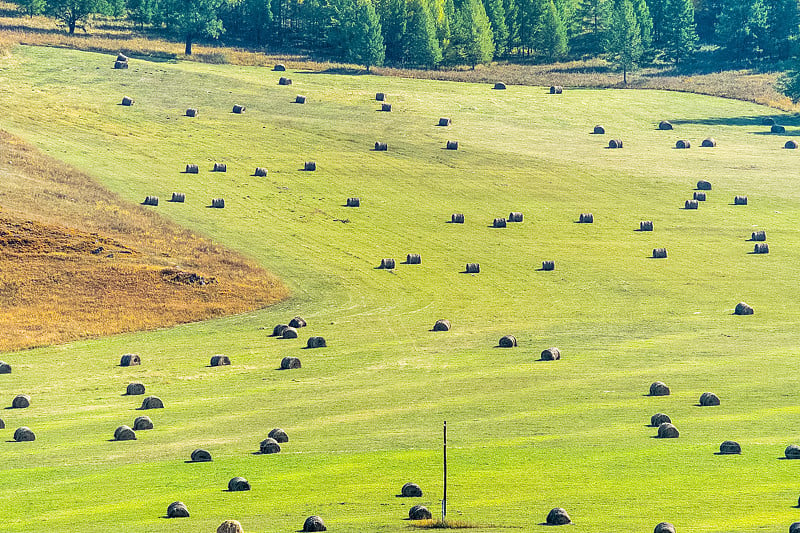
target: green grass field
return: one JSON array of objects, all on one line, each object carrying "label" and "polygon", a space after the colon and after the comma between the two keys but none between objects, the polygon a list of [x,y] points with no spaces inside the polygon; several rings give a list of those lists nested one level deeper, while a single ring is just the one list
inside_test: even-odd
[{"label": "green grass field", "polygon": [[[128,71],[112,71],[113,57],[65,50],[21,47],[0,62],[0,126],[85,171],[130,202],[185,191],[186,204],[162,203],[154,210],[251,257],[281,277],[294,293],[290,300],[269,309],[204,323],[1,355],[15,370],[0,377],[0,402],[9,405],[15,393],[31,394],[31,408],[0,412],[0,531],[213,531],[223,519],[238,519],[248,532],[298,531],[309,514],[320,514],[332,532],[409,531],[408,508],[419,502],[440,513],[442,421],[448,422],[448,515],[481,526],[474,531],[537,530],[552,507],[566,507],[576,532],[644,532],[667,520],[682,533],[783,531],[799,517],[800,461],[781,460],[786,445],[800,442],[797,428],[800,339],[800,188],[797,184],[799,151],[783,150],[784,141],[800,132],[797,120],[786,116],[787,135],[771,135],[760,120],[774,110],[737,101],[680,93],[613,90],[569,90],[552,97],[545,88],[513,87],[497,92],[487,85],[290,71],[293,86],[277,86],[279,74],[258,68],[134,61]],[[121,396],[129,381],[142,381],[167,407],[149,413],[156,427],[130,442],[110,442],[117,425],[132,423],[142,398]],[[295,341],[269,338],[273,326],[300,314],[310,323]],[[658,440],[648,422],[655,412],[667,413],[681,432],[680,439]],[[284,427],[290,438],[279,455],[253,455],[273,427]],[[714,184],[698,211],[681,209],[700,178]],[[406,253],[421,253],[423,264],[376,270],[382,257],[404,261]],[[752,255],[751,231],[766,230],[770,254]],[[494,230],[491,221],[512,211],[524,212],[525,222]],[[191,518],[163,519],[169,502],[186,502]],[[714,455],[727,438],[742,443],[742,456]],[[37,432],[33,443],[7,442],[22,424]],[[649,384],[659,379],[670,385],[671,397],[647,397]],[[396,498],[407,480],[422,485],[423,498]],[[212,451],[213,463],[184,463],[197,446]],[[234,475],[251,481],[250,493],[224,492]],[[118,358],[127,351],[141,354],[143,366],[121,369]],[[721,396],[720,407],[697,407],[699,395],[709,390]],[[301,357],[302,370],[276,371],[285,355]],[[561,361],[537,362],[541,349],[559,346]],[[232,367],[207,368],[212,354],[230,355]],[[302,350],[310,335],[324,335],[328,348]],[[517,335],[519,348],[499,349],[496,341],[505,334]],[[755,307],[754,316],[731,315],[739,300]],[[429,332],[438,318],[452,320],[451,332]],[[379,112],[378,91],[394,105],[391,113]],[[466,262],[480,262],[480,275],[462,274]],[[655,232],[635,232],[641,220],[654,220]],[[207,209],[213,196],[226,199],[225,210]],[[226,174],[208,172],[215,160],[229,164]],[[201,164],[200,175],[180,173],[188,162]],[[650,259],[654,247],[667,247],[668,259]],[[624,139],[624,150],[605,149],[610,138]],[[698,148],[708,135],[718,139],[718,148]],[[594,224],[575,224],[583,212],[594,213]],[[455,212],[465,213],[465,225],[446,223]],[[661,119],[672,120],[675,131],[656,131]],[[256,165],[269,168],[268,178],[251,177]],[[305,160],[317,161],[317,172],[299,171]],[[542,260],[555,260],[555,272],[539,271]],[[361,197],[360,209],[343,207],[350,196]],[[730,205],[738,194],[749,196],[749,206]],[[673,149],[681,138],[692,140],[691,150]],[[389,143],[388,153],[370,150],[378,140]],[[595,123],[606,126],[607,135],[589,135]],[[443,150],[447,139],[459,140],[459,151]],[[199,107],[199,118],[182,117],[187,107]],[[453,118],[452,127],[436,127],[439,116]],[[132,108],[118,105],[125,94],[137,100]],[[233,103],[248,106],[243,115],[231,114]],[[309,97],[305,105],[291,103],[297,93]]]}]

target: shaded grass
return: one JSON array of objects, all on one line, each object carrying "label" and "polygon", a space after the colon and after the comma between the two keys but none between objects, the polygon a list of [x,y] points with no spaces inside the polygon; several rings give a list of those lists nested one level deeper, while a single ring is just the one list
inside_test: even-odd
[{"label": "shaded grass", "polygon": [[442,520],[440,517],[439,519],[423,520],[415,521],[411,522],[412,526],[419,529],[471,529],[480,528],[484,529],[489,528],[494,528],[494,526],[480,525],[465,520],[451,519]]}]

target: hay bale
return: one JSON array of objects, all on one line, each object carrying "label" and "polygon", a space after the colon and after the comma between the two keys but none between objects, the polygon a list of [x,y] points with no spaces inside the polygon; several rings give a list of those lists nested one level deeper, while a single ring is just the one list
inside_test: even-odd
[{"label": "hay bale", "polygon": [[385,93],[379,92],[376,94],[375,100],[377,101],[381,101],[382,102],[386,100],[386,97]]},{"label": "hay bale", "polygon": [[702,406],[716,406],[720,405],[720,400],[716,394],[708,392],[705,392],[700,396],[699,403]]},{"label": "hay bale", "polygon": [[215,172],[225,172],[227,171],[227,167],[226,163],[216,163],[215,161],[212,171]]},{"label": "hay bale", "polygon": [[771,133],[776,134],[781,134],[785,133],[785,126],[775,124],[771,126]]},{"label": "hay bale", "polygon": [[458,141],[454,141],[448,140],[446,143],[446,149],[449,150],[458,150]]},{"label": "hay bale", "polygon": [[326,347],[327,346],[325,338],[320,336],[313,336],[308,339],[307,344],[307,348],[311,349],[316,348]]},{"label": "hay bale", "polygon": [[[800,522],[795,522],[790,525],[789,529],[789,533],[800,533]],[[798,502],[798,506],[800,507],[800,499]]]},{"label": "hay bale", "polygon": [[719,449],[719,453],[723,455],[734,454],[741,454],[741,447],[738,442],[727,440],[722,442]]},{"label": "hay bale", "polygon": [[748,204],[748,200],[747,196],[735,196],[734,201],[734,205],[746,205]]},{"label": "hay bale", "polygon": [[554,347],[545,349],[541,353],[541,359],[545,361],[559,360],[561,357],[559,349]]},{"label": "hay bale", "polygon": [[170,201],[172,202],[179,203],[184,203],[185,201],[185,193],[180,193],[174,192],[173,191],[172,196]]},{"label": "hay bale", "polygon": [[12,368],[10,364],[2,361],[0,361],[0,374],[8,374],[12,372]]},{"label": "hay bale", "polygon": [[571,520],[568,514],[565,509],[561,508],[552,508],[548,514],[546,520],[547,525],[563,525],[570,524]]},{"label": "hay bale", "polygon": [[697,200],[691,199],[693,200],[686,200],[685,203],[685,207],[683,207],[687,210],[697,210],[699,205]]},{"label": "hay bale", "polygon": [[654,258],[667,258],[667,252],[665,248],[655,248],[657,249],[653,249],[652,256]]},{"label": "hay bale", "polygon": [[641,221],[640,224],[640,231],[653,231],[653,222],[651,221]]},{"label": "hay bale", "polygon": [[480,273],[480,265],[477,263],[468,263],[467,262],[465,270],[467,274],[468,273],[475,274]]},{"label": "hay bale", "polygon": [[290,369],[297,369],[301,368],[301,363],[299,358],[295,357],[287,357],[282,358],[281,365],[281,370]]},{"label": "hay bale", "polygon": [[678,140],[676,143],[676,148],[679,149],[687,149],[691,147],[691,144],[689,140]]},{"label": "hay bale", "polygon": [[225,200],[222,198],[212,198],[211,203],[211,207],[214,208],[220,208],[220,209],[225,207]]},{"label": "hay bale", "polygon": [[[764,230],[760,231],[752,232],[751,236],[751,240],[754,241],[765,241],[766,239],[766,235]],[[2,363],[0,363],[1,367]]]},{"label": "hay bale", "polygon": [[383,260],[382,258],[379,268],[382,269],[394,269],[395,267],[395,260],[392,258],[384,258]]},{"label": "hay bale", "polygon": [[563,90],[563,87],[561,86],[551,86],[550,89],[550,94],[562,94]]},{"label": "hay bale", "polygon": [[706,193],[701,191],[695,191],[693,194],[693,199],[698,201],[698,202],[702,201],[706,201],[707,197],[706,198]]},{"label": "hay bale", "polygon": [[739,315],[750,315],[754,314],[754,309],[750,306],[744,302],[740,302],[735,306],[734,314]]},{"label": "hay bale", "polygon": [[289,326],[288,327],[284,329],[282,334],[282,338],[287,339],[293,339],[298,338],[298,332],[296,328]]},{"label": "hay bale", "polygon": [[797,149],[798,147],[798,142],[793,140],[790,140],[785,143],[784,148],[787,149]]},{"label": "hay bale", "polygon": [[289,441],[288,435],[283,429],[279,428],[275,428],[268,433],[268,437],[273,439],[279,443],[284,443]]},{"label": "hay bale", "polygon": [[673,125],[668,121],[660,121],[658,125],[658,129],[664,131],[671,130],[673,129]]},{"label": "hay bale", "polygon": [[502,336],[498,342],[499,347],[505,348],[509,348],[518,346],[515,336],[511,335]]},{"label": "hay bale", "polygon": [[134,431],[145,430],[149,430],[154,428],[153,423],[151,419],[147,416],[138,416],[134,421],[133,429]]},{"label": "hay bale", "polygon": [[203,449],[195,449],[191,454],[191,462],[208,462],[212,461],[212,456],[207,450]]},{"label": "hay bale", "polygon": [[387,151],[388,149],[388,145],[386,142],[382,142],[376,141],[374,144],[374,150],[377,151]]},{"label": "hay bale", "polygon": [[233,492],[234,491],[249,491],[251,487],[249,483],[245,478],[237,476],[231,479],[228,484],[228,490]]},{"label": "hay bale", "polygon": [[591,213],[581,213],[579,217],[579,223],[593,223],[593,214]]},{"label": "hay bale", "polygon": [[411,254],[407,254],[406,264],[421,264],[421,254],[412,253]]},{"label": "hay bale", "polygon": [[268,172],[266,168],[260,167],[256,167],[254,172],[254,176],[259,177],[266,177]]},{"label": "hay bale", "polygon": [[493,227],[496,228],[503,228],[507,227],[506,219],[504,218],[495,218],[493,222]]},{"label": "hay bale", "polygon": [[508,218],[508,222],[512,222],[516,223],[523,222],[524,217],[523,213],[519,212],[511,212]]},{"label": "hay bale", "polygon": [[439,118],[438,125],[439,126],[449,126],[453,123],[452,122],[450,118],[441,117],[443,118]]},{"label": "hay bale", "polygon": [[292,80],[288,78],[284,77],[280,77],[279,80],[279,85],[284,86],[292,85]]},{"label": "hay bale", "polygon": [[346,199],[346,206],[349,207],[360,207],[360,198],[358,197],[351,197]]},{"label": "hay bale", "polygon": [[763,242],[761,243],[756,243],[754,246],[754,253],[757,254],[768,254],[769,252],[769,246],[767,243]]},{"label": "hay bale", "polygon": [[458,223],[463,224],[465,220],[464,214],[462,213],[455,213],[451,215],[451,223]]},{"label": "hay bale", "polygon": [[775,124],[776,123],[774,118],[770,117],[763,117],[761,123],[762,125],[771,126]]},{"label": "hay bale", "polygon": [[219,525],[215,533],[244,533],[241,523],[235,520],[226,520]]},{"label": "hay bale", "polygon": [[596,125],[593,130],[593,134],[605,134],[605,130],[603,126],[599,125]]},{"label": "hay bale", "polygon": [[669,423],[663,423],[659,425],[658,430],[657,438],[679,438],[679,432],[673,424]]},{"label": "hay bale", "polygon": [[235,104],[232,109],[232,113],[237,114],[241,114],[245,112],[246,111],[246,107],[241,105]]},{"label": "hay bale", "polygon": [[0,421],[0,429],[5,429],[5,423],[1,418]]},{"label": "hay bale", "polygon": [[505,90],[506,88],[506,84],[502,82],[496,82],[493,87],[493,89],[498,90]]},{"label": "hay bale", "polygon": [[670,523],[664,522],[660,522],[662,523],[657,524],[654,530],[654,533],[676,533],[675,527]]},{"label": "hay bale", "polygon": [[132,382],[127,385],[126,391],[126,395],[143,395],[145,392],[145,387],[143,383],[139,382]]},{"label": "hay bale", "polygon": [[451,322],[447,319],[440,319],[435,322],[433,327],[433,331],[449,331],[451,328]]},{"label": "hay bale", "polygon": [[278,72],[282,72],[286,71],[286,68],[284,64],[281,64],[279,63],[274,65],[273,70],[274,71]]},{"label": "hay bale", "polygon": [[115,429],[114,438],[116,441],[120,441],[137,440],[135,433],[133,429],[126,425],[122,425]]},{"label": "hay bale", "polygon": [[309,516],[304,522],[302,532],[315,532],[328,531],[322,519],[318,516],[314,515],[315,516]]},{"label": "hay bale", "polygon": [[117,56],[116,61],[122,62],[126,62],[130,59],[127,56],[120,52],[119,52]]},{"label": "hay bale", "polygon": [[421,505],[415,505],[410,508],[409,513],[409,520],[431,520],[432,516],[431,512],[425,506]]},{"label": "hay bale", "polygon": [[186,166],[185,173],[199,174],[199,166],[196,164],[187,164]]},{"label": "hay bale", "polygon": [[214,367],[219,366],[227,366],[231,364],[230,358],[226,355],[213,355],[210,361],[210,366]]},{"label": "hay bale", "polygon": [[547,260],[542,262],[542,270],[545,271],[553,271],[554,269],[554,261],[552,260]]},{"label": "hay bale", "polygon": [[649,396],[666,396],[670,394],[670,390],[668,386],[664,383],[660,381],[656,381],[650,385],[649,392]]},{"label": "hay bale", "polygon": [[384,112],[391,112],[392,110],[392,104],[388,103],[383,103],[381,106],[381,111]]},{"label": "hay bale", "polygon": [[186,111],[185,116],[189,117],[193,117],[193,118],[198,116],[198,109],[194,108],[188,108]]},{"label": "hay bale", "polygon": [[274,326],[272,334],[272,336],[277,337],[282,336],[284,330],[289,327],[287,324],[279,324],[275,326]]},{"label": "hay bale", "polygon": [[31,399],[29,395],[24,394],[16,395],[12,401],[11,407],[16,409],[25,408],[29,407]]},{"label": "hay bale", "polygon": [[190,516],[189,512],[185,504],[181,502],[177,501],[172,503],[168,506],[167,513],[167,518],[184,518]]},{"label": "hay bale", "polygon": [[303,318],[299,316],[294,316],[289,322],[289,327],[295,328],[299,328],[306,327],[307,323]]},{"label": "hay bale", "polygon": [[304,171],[315,171],[316,169],[316,163],[313,161],[307,161],[305,162],[304,163]]},{"label": "hay bale", "polygon": [[114,68],[115,69],[128,69],[129,67],[128,62],[126,61],[115,61]]},{"label": "hay bale", "polygon": [[790,444],[785,450],[785,455],[786,459],[800,459],[800,446],[794,444]]},{"label": "hay bale", "polygon": [[306,102],[306,96],[302,95],[297,95],[295,99],[295,103],[300,104],[305,104]]},{"label": "hay bale", "polygon": [[421,489],[418,485],[414,483],[408,482],[403,485],[401,489],[401,497],[421,497],[423,494]]},{"label": "hay bale", "polygon": [[707,147],[705,148],[712,147],[716,147],[717,145],[717,141],[713,138],[707,138],[702,141],[701,146],[702,147]]},{"label": "hay bale", "polygon": [[143,410],[165,408],[161,399],[155,396],[148,396],[143,400],[142,405],[140,409]]},{"label": "hay bale", "polygon": [[16,429],[14,433],[13,440],[17,442],[24,442],[35,441],[35,435],[33,431],[28,427],[23,426]]},{"label": "hay bale", "polygon": [[272,454],[280,452],[281,450],[280,446],[276,440],[269,437],[260,442],[260,453],[265,454]]},{"label": "hay bale", "polygon": [[712,189],[712,186],[710,182],[703,180],[699,180],[696,185],[696,188],[699,190],[707,191]]},{"label": "hay bale", "polygon": [[124,98],[123,96],[122,102],[121,102],[123,106],[131,106],[134,104],[134,100],[132,98],[125,96]]},{"label": "hay bale", "polygon": [[145,200],[142,203],[143,205],[158,206],[159,200],[160,199],[156,196],[146,196]]},{"label": "hay bale", "polygon": [[657,413],[651,416],[650,423],[651,427],[658,427],[664,423],[671,423],[671,419],[668,415],[661,413]]},{"label": "hay bale", "polygon": [[139,354],[124,354],[121,358],[120,362],[120,366],[126,367],[129,366],[135,366],[141,364],[141,360]]}]

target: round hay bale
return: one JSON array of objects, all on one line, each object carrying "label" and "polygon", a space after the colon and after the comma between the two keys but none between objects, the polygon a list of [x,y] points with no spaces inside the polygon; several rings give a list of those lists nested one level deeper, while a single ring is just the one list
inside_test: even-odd
[{"label": "round hay bale", "polygon": [[579,223],[593,223],[593,214],[591,213],[581,213],[579,217]]},{"label": "round hay bale", "polygon": [[571,520],[568,514],[565,509],[561,508],[553,508],[548,514],[545,522],[549,525],[563,525],[570,524]]},{"label": "round hay bale", "polygon": [[458,223],[463,224],[465,220],[464,214],[462,213],[455,213],[451,215],[451,223]]},{"label": "round hay bale", "polygon": [[652,256],[654,258],[667,258],[667,252],[665,248],[655,248],[657,249],[653,249]]},{"label": "round hay bale", "polygon": [[132,382],[127,385],[126,391],[126,395],[141,395],[145,393],[145,387],[143,383],[137,382]]},{"label": "round hay bale", "polygon": [[386,112],[391,112],[392,110],[392,104],[388,103],[383,103],[381,106],[381,111]]},{"label": "round hay bale", "polygon": [[671,419],[668,415],[661,413],[657,413],[651,416],[650,423],[651,427],[659,427],[663,423],[671,423]]},{"label": "round hay bale", "polygon": [[125,106],[131,106],[134,104],[134,100],[132,98],[125,96],[122,100],[122,105]]},{"label": "round hay bale", "polygon": [[671,130],[673,129],[673,125],[668,121],[660,121],[658,125],[658,129],[664,131]]},{"label": "round hay bale", "polygon": [[139,354],[124,354],[121,358],[120,362],[120,366],[126,367],[129,366],[135,366],[141,364],[141,360]]},{"label": "round hay bale", "polygon": [[0,421],[0,429],[5,429],[5,423],[1,418]]},{"label": "round hay bale", "polygon": [[185,173],[199,174],[199,165],[195,164],[187,164],[186,166]]},{"label": "round hay bale", "polygon": [[700,396],[699,403],[702,406],[716,406],[720,405],[720,400],[716,394],[708,392],[705,392]]},{"label": "round hay bale", "polygon": [[245,478],[237,476],[231,479],[228,484],[228,490],[232,492],[235,491],[249,491],[251,487],[249,483]]},{"label": "round hay bale", "polygon": [[769,252],[769,246],[768,244],[764,242],[759,242],[761,243],[756,243],[754,246],[754,253],[757,254],[768,254]]},{"label": "round hay bale", "polygon": [[377,101],[381,101],[382,102],[386,100],[386,97],[385,93],[379,92],[376,94],[375,100]]},{"label": "round hay bale", "polygon": [[174,192],[173,191],[172,196],[170,201],[173,202],[180,203],[184,203],[185,201],[185,193],[180,193]]},{"label": "round hay bale", "polygon": [[785,126],[775,124],[771,126],[771,133],[776,134],[781,134],[785,133]]},{"label": "round hay bale", "polygon": [[35,441],[35,435],[33,431],[28,427],[23,426],[16,429],[13,437],[14,441],[18,442],[22,442]]},{"label": "round hay bale", "polygon": [[504,218],[495,218],[493,222],[493,227],[496,228],[503,228],[507,227],[506,219]]},{"label": "round hay bale", "polygon": [[194,108],[188,108],[185,115],[188,117],[197,117],[198,115],[198,109]]},{"label": "round hay bale", "polygon": [[114,438],[116,441],[120,441],[137,440],[135,433],[133,429],[126,425],[122,425],[115,429]]},{"label": "round hay bale", "polygon": [[286,369],[297,369],[301,368],[301,362],[299,358],[295,357],[291,357],[287,356],[282,359],[281,364],[281,369],[285,370]]},{"label": "round hay bale", "polygon": [[16,395],[12,402],[11,408],[26,408],[30,406],[31,399],[29,395],[24,394]]},{"label": "round hay bale", "polygon": [[358,197],[349,197],[351,198],[347,198],[346,205],[348,207],[360,207],[360,198]]},{"label": "round hay bale", "polygon": [[272,336],[277,337],[282,336],[284,330],[289,327],[288,325],[284,324],[277,324],[273,329]]},{"label": "round hay bale", "polygon": [[712,147],[716,147],[717,145],[717,141],[713,138],[707,138],[702,141],[701,146],[701,147],[705,147],[707,148]]},{"label": "round hay bale", "polygon": [[156,196],[146,196],[145,200],[142,202],[144,206],[145,205],[158,206],[159,200],[160,199]]},{"label": "round hay bale", "polygon": [[512,222],[517,223],[523,222],[524,217],[523,213],[519,212],[511,212],[508,218],[508,222]]},{"label": "round hay bale", "polygon": [[785,450],[785,455],[786,459],[800,459],[800,446],[794,444],[790,444]]},{"label": "round hay bale", "polygon": [[609,141],[608,148],[611,149],[619,149],[623,148],[623,141],[619,139],[613,139]]},{"label": "round hay bale", "polygon": [[561,86],[551,86],[550,89],[550,94],[562,94],[563,90],[563,87]]},{"label": "round hay bale", "polygon": [[754,309],[750,306],[744,302],[740,302],[735,306],[734,314],[739,315],[750,315],[754,314]]},{"label": "round hay bale", "polygon": [[212,461],[212,457],[209,451],[202,449],[195,449],[191,454],[191,462],[208,462]]},{"label": "round hay bale", "polygon": [[480,273],[480,265],[477,263],[467,263],[465,269],[467,274],[468,273],[475,274]]},{"label": "round hay bale", "polygon": [[706,201],[707,197],[706,193],[701,191],[695,191],[693,194],[693,199],[698,201],[698,202],[702,201]]},{"label": "round hay bale", "polygon": [[798,142],[793,140],[790,140],[785,143],[784,148],[787,149],[797,149],[798,147]]},{"label": "round hay bale", "polygon": [[268,433],[268,437],[273,439],[279,443],[285,443],[289,441],[288,435],[283,429],[279,428],[274,428]]},{"label": "round hay bale", "polygon": [[281,450],[280,446],[276,440],[269,437],[260,442],[260,452],[263,454],[272,454],[280,452]]},{"label": "round hay bale", "polygon": [[165,408],[161,399],[155,396],[148,396],[143,400],[141,408],[143,410]]},{"label": "round hay bale", "polygon": [[649,394],[651,396],[666,396],[670,394],[670,390],[668,386],[664,383],[660,381],[656,381],[650,385]]},{"label": "round hay bale", "polygon": [[282,334],[282,338],[287,339],[293,339],[298,338],[298,332],[296,328],[289,326],[285,328]]},{"label": "round hay bale", "polygon": [[295,103],[301,104],[305,104],[306,102],[306,96],[302,95],[297,95],[295,99]]},{"label": "round hay bale", "polygon": [[599,125],[596,125],[593,130],[593,134],[605,134],[605,130],[603,126]]},{"label": "round hay bale", "polygon": [[499,347],[505,348],[509,348],[518,346],[515,336],[511,335],[506,335],[501,337],[498,343]]},{"label": "round hay bale", "polygon": [[307,161],[305,162],[304,163],[304,171],[315,171],[316,169],[316,163],[313,161]]},{"label": "round hay bale", "polygon": [[545,349],[541,353],[541,359],[545,361],[559,360],[561,357],[559,349],[554,347]]},{"label": "round hay bale", "polygon": [[215,161],[212,171],[215,172],[225,172],[227,171],[227,167],[226,163],[216,163]]},{"label": "round hay bale", "polygon": [[696,185],[696,189],[703,191],[708,191],[712,189],[712,187],[711,183],[705,180],[699,180]]},{"label": "round hay bale", "polygon": [[454,141],[448,140],[446,143],[446,149],[449,150],[458,150],[458,141]]},{"label": "round hay bale", "polygon": [[226,355],[213,355],[210,361],[210,366],[214,367],[219,366],[226,366],[231,364],[230,358]]},{"label": "round hay bale", "polygon": [[553,271],[554,269],[554,261],[552,260],[547,260],[542,262],[542,270],[545,271]]},{"label": "round hay bale", "polygon": [[326,347],[327,346],[325,338],[320,336],[313,336],[308,339],[307,344],[307,348],[311,349],[318,348]]},{"label": "round hay bale", "polygon": [[385,258],[381,260],[381,263],[379,267],[381,269],[394,269],[395,267],[395,260],[392,258]]},{"label": "round hay bale", "polygon": [[374,144],[374,150],[377,151],[388,151],[388,145],[386,142],[382,142],[376,141]]},{"label": "round hay bale", "polygon": [[151,419],[147,416],[139,416],[134,420],[133,431],[148,430],[153,429],[153,423]]},{"label": "round hay bale", "polygon": [[[766,239],[766,235],[764,230],[760,231],[752,232],[751,236],[751,240],[754,241],[765,241]],[[0,363],[1,367],[2,363]]]},{"label": "round hay bale", "polygon": [[734,201],[734,205],[746,205],[748,204],[748,200],[747,196],[735,196]]},{"label": "round hay bale", "polygon": [[493,89],[498,90],[505,90],[506,88],[506,84],[502,82],[496,82],[493,87]]},{"label": "round hay bale", "polygon": [[451,328],[451,322],[447,319],[440,319],[435,322],[433,327],[433,331],[449,331]]},{"label": "round hay bale", "polygon": [[640,231],[653,231],[653,222],[651,221],[641,221],[640,224]]},{"label": "round hay bale", "polygon": [[284,64],[281,64],[279,63],[274,65],[273,70],[274,71],[278,72],[282,72],[286,71],[286,68]]},{"label": "round hay bale", "polygon": [[732,454],[741,454],[741,447],[738,442],[727,440],[720,444],[719,453],[723,455]]},{"label": "round hay bale", "polygon": [[776,123],[774,118],[770,117],[763,117],[761,123],[762,125],[771,126],[775,124]]},{"label": "round hay bale", "polygon": [[130,59],[127,56],[120,52],[119,52],[117,56],[116,61],[122,62],[126,62]]},{"label": "round hay bale", "polygon": [[442,117],[444,118],[439,118],[438,125],[439,126],[450,126],[452,122],[450,118],[446,118]]},{"label": "round hay bale", "polygon": [[235,520],[226,520],[219,525],[215,533],[244,533],[241,523]]},{"label": "round hay bale", "polygon": [[304,522],[302,532],[315,532],[328,531],[323,521],[320,517],[315,515],[316,516],[309,516]]},{"label": "round hay bale", "polygon": [[431,512],[425,506],[421,505],[415,505],[410,508],[409,513],[409,520],[431,520],[432,516]]},{"label": "round hay bale", "polygon": [[8,374],[12,372],[12,368],[10,364],[2,361],[0,361],[0,374]]},{"label": "round hay bale", "polygon": [[167,513],[167,518],[184,518],[190,516],[189,512],[185,504],[181,502],[177,501],[172,503],[168,506]]},{"label": "round hay bale", "polygon": [[284,77],[280,77],[279,80],[279,85],[283,86],[287,86],[292,85],[292,80],[288,78]]},{"label": "round hay bale", "polygon": [[420,254],[410,253],[412,254],[407,254],[406,263],[409,264],[421,264],[421,256]]},{"label": "round hay bale", "polygon": [[259,177],[266,177],[267,175],[267,169],[262,167],[256,167],[255,171],[254,172],[254,176]]},{"label": "round hay bale", "polygon": [[[800,533],[800,522],[795,522],[790,525],[789,529],[789,533]],[[798,502],[798,506],[800,506],[800,499]]]},{"label": "round hay bale", "polygon": [[666,423],[659,424],[657,438],[679,438],[679,432],[673,424],[664,422]]},{"label": "round hay bale", "polygon": [[676,143],[676,149],[687,149],[691,147],[691,144],[689,140],[678,140]]},{"label": "round hay bale", "polygon": [[401,489],[401,497],[421,497],[423,494],[421,489],[418,485],[414,483],[408,482],[403,485]]},{"label": "round hay bale", "polygon": [[222,198],[212,198],[211,203],[211,207],[221,209],[225,207],[225,200]]},{"label": "round hay bale", "polygon": [[129,65],[127,61],[115,61],[114,68],[115,69],[128,69]]},{"label": "round hay bale", "polygon": [[687,210],[694,210],[698,209],[699,205],[698,201],[693,199],[691,200],[687,200],[686,199],[684,208]]},{"label": "round hay bale", "polygon": [[306,327],[307,323],[303,318],[299,316],[294,316],[289,322],[289,327],[295,328],[299,328]]},{"label": "round hay bale", "polygon": [[664,522],[660,522],[662,523],[657,524],[654,530],[654,533],[676,533],[675,527],[670,523]]}]

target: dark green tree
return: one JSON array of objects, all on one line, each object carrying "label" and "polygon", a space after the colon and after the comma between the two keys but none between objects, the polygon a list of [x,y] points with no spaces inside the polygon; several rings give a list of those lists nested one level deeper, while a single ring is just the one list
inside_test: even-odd
[{"label": "dark green tree", "polygon": [[511,53],[516,47],[520,46],[519,35],[519,26],[517,0],[503,0],[503,6],[506,17],[506,21],[508,32],[508,38],[505,46],[507,53]]},{"label": "dark green tree", "polygon": [[405,28],[402,45],[404,63],[410,66],[432,68],[438,65],[442,60],[442,53],[436,35],[433,18],[424,0],[408,0],[406,7],[407,11]]},{"label": "dark green tree", "polygon": [[104,14],[111,15],[114,11],[114,5],[106,0],[47,0],[45,14],[53,17],[65,25],[68,29],[69,34],[73,35],[77,26],[87,20],[90,15],[97,14]]},{"label": "dark green tree", "polygon": [[354,17],[351,23],[349,32],[351,36],[348,42],[346,58],[350,61],[365,66],[368,73],[372,66],[383,66],[385,51],[379,18],[370,0],[355,0],[353,12]]},{"label": "dark green tree", "polygon": [[244,26],[244,30],[249,37],[249,40],[259,46],[263,45],[266,41],[273,23],[273,17],[270,0],[242,0],[242,5],[241,9]]},{"label": "dark green tree", "polygon": [[566,30],[559,16],[553,0],[546,0],[543,7],[544,8],[535,31],[535,48],[550,61],[562,58],[566,55],[568,50]]},{"label": "dark green tree", "polygon": [[159,17],[159,11],[158,0],[128,0],[127,5],[128,14],[127,15],[128,19],[143,28],[146,25],[153,24]]},{"label": "dark green tree", "polygon": [[697,36],[695,30],[693,0],[667,0],[665,7],[665,19],[668,21],[664,30],[664,38],[663,49],[667,58],[673,61],[676,65],[680,62],[693,54],[697,44]]},{"label": "dark green tree", "polygon": [[791,55],[792,47],[792,42],[796,41],[800,27],[800,18],[798,0],[772,0],[767,6],[767,17],[766,24],[768,32],[767,38],[764,42],[765,53],[778,59],[786,59]]},{"label": "dark green tree", "polygon": [[641,32],[631,0],[615,0],[610,27],[608,31],[607,52],[610,60],[623,71],[623,82],[627,86],[627,73],[637,67],[644,50],[643,48]]},{"label": "dark green tree", "polygon": [[217,38],[223,31],[222,22],[218,16],[218,12],[224,0],[162,0],[161,5],[163,19],[169,29],[181,37],[185,44],[185,55],[192,55],[192,45],[195,39],[205,37]]},{"label": "dark green tree", "polygon": [[19,0],[16,2],[21,11],[30,17],[36,16],[44,13],[46,9],[46,4],[45,0]]},{"label": "dark green tree", "polygon": [[769,37],[767,26],[767,6],[760,0],[743,0],[739,2],[726,2],[723,6],[716,27],[716,40],[723,49],[728,57],[737,60],[748,59],[761,54],[765,46],[769,47],[768,41]]},{"label": "dark green tree", "polygon": [[386,49],[386,58],[389,62],[398,64],[403,61],[404,51],[404,38],[408,16],[407,11],[407,0],[377,0],[375,7],[377,13],[379,17]]},{"label": "dark green tree", "polygon": [[[716,25],[724,4],[727,0],[698,0],[695,4],[695,14],[696,30],[700,41],[707,43],[714,42]],[[663,2],[666,0],[655,0]]]},{"label": "dark green tree", "polygon": [[610,20],[611,4],[610,0],[580,0],[578,8],[578,18],[581,22],[583,31],[587,33],[584,36],[585,41],[583,49],[584,53],[599,54],[604,51],[605,39],[605,32]]},{"label": "dark green tree", "polygon": [[478,64],[487,63],[492,60],[494,49],[494,44],[492,40],[492,32],[489,20],[481,0],[462,0],[456,12],[456,22],[454,26],[453,41],[453,49],[459,62],[467,64],[473,68]]},{"label": "dark green tree", "polygon": [[645,0],[631,0],[631,4],[636,21],[639,27],[641,44],[643,52],[646,52],[651,49],[653,42],[653,21],[647,4]]},{"label": "dark green tree", "polygon": [[507,52],[508,48],[509,33],[504,6],[502,0],[484,0],[485,13],[491,25],[492,39],[494,43],[494,55],[501,56]]},{"label": "dark green tree", "polygon": [[555,7],[566,31],[568,39],[575,35],[581,31],[581,26],[579,18],[579,9],[578,0],[554,0]]}]

